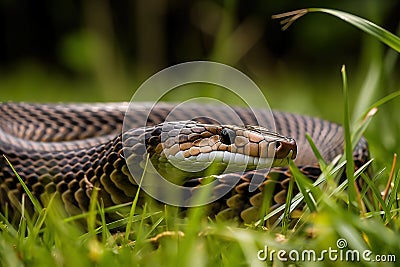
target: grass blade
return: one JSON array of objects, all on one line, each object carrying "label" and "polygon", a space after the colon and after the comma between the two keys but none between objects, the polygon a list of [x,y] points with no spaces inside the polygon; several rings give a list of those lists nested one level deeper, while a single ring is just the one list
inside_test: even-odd
[{"label": "grass blade", "polygon": [[135,196],[134,200],[133,200],[129,215],[129,219],[127,225],[126,224],[125,241],[127,242],[129,241],[129,237],[133,221],[132,219],[133,219],[135,212],[137,204],[139,197],[140,190],[143,179],[146,172],[149,159],[149,154],[147,154],[147,155],[143,172],[140,182],[138,186],[138,189]]},{"label": "grass blade", "polygon": [[292,199],[294,184],[294,178],[290,179],[289,184],[287,191],[286,202],[285,208],[283,213],[282,226],[282,233],[285,234],[287,233],[289,223],[290,215],[290,204]]},{"label": "grass blade", "polygon": [[307,177],[302,173],[299,170],[293,161],[291,161],[290,164],[290,170],[295,180],[297,185],[304,198],[304,200],[309,208],[311,212],[315,212],[317,210],[315,201],[312,199],[309,192],[313,187],[312,183],[309,182]]},{"label": "grass blade", "polygon": [[306,137],[308,142],[309,143],[312,150],[317,159],[322,172],[325,170],[326,170],[327,164],[320,153],[318,149],[313,141],[311,137],[308,133],[306,133]]},{"label": "grass blade", "polygon": [[368,34],[376,38],[398,52],[400,52],[400,38],[381,27],[367,20],[351,14],[341,11],[331,9],[317,8],[311,8],[307,10],[310,12],[322,12],[333,15],[349,23],[363,31]]},{"label": "grass blade", "polygon": [[353,150],[352,145],[351,134],[350,121],[350,117],[349,104],[348,95],[347,76],[344,64],[341,70],[343,83],[344,107],[344,123],[343,128],[344,126],[345,142],[345,156],[347,161],[346,168],[346,174],[348,181],[349,208],[349,209],[353,209],[353,206],[356,202],[356,193],[357,195],[356,189],[354,173],[355,165],[354,167],[354,162],[352,159]]},{"label": "grass blade", "polygon": [[42,208],[39,202],[33,195],[25,183],[14,168],[11,163],[5,155],[3,155],[3,156],[7,162],[7,163],[11,168],[13,172],[16,176],[24,190],[27,195],[34,206],[36,211],[37,211],[39,215],[42,211]]},{"label": "grass blade", "polygon": [[396,201],[398,201],[397,196],[398,198],[398,190],[400,182],[400,171],[398,171],[396,175],[393,176],[392,184],[392,189],[390,193],[387,201],[387,205],[389,209],[393,209],[396,208],[395,205]]},{"label": "grass blade", "polygon": [[273,19],[277,19],[286,18],[281,22],[284,30],[288,28],[293,22],[306,14],[310,12],[320,12],[332,15],[358,28],[368,34],[374,37],[383,43],[387,45],[396,51],[400,53],[400,38],[397,36],[377,25],[367,20],[351,14],[345,12],[332,9],[320,8],[308,8],[271,16]]}]

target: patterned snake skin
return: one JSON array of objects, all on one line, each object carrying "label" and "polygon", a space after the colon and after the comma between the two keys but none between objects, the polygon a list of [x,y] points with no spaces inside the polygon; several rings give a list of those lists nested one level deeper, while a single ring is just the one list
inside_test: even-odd
[{"label": "patterned snake skin", "polygon": [[[0,153],[6,156],[32,192],[39,200],[43,200],[43,192],[58,192],[68,212],[74,214],[87,210],[94,185],[99,188],[99,196],[106,207],[132,201],[139,186],[130,180],[125,160],[121,153],[121,132],[128,103],[66,104],[2,103],[0,107]],[[245,222],[251,222],[260,218],[260,214],[265,213],[263,206],[265,199],[263,192],[274,192],[271,196],[271,209],[284,203],[290,174],[286,168],[274,168],[269,172],[265,170],[257,170],[227,174],[219,178],[215,191],[230,185],[233,179],[239,180],[234,189],[222,198],[211,204],[210,214],[226,218],[238,218]],[[273,114],[277,133],[295,138],[298,148],[295,162],[304,174],[314,179],[320,174],[317,161],[305,137],[306,132],[310,135],[326,161],[330,162],[338,155],[343,153],[344,140],[342,126],[316,118],[274,111]],[[171,112],[176,105],[164,103],[159,104],[148,114],[151,105],[142,102],[130,107],[129,127],[161,124],[168,115],[171,120],[185,120],[194,118],[198,121],[204,123],[224,122],[229,114],[226,107],[200,104],[193,104],[186,106],[184,111],[174,112],[171,118]],[[18,209],[24,190],[4,158],[0,158],[0,207],[2,211]],[[264,109],[232,108],[245,125],[258,125],[254,114],[268,119]],[[362,138],[355,148],[353,156],[357,166],[361,164],[368,158],[368,148],[366,140]],[[249,186],[250,182],[255,176],[265,181],[254,191],[250,193]],[[264,126],[273,128],[273,124]]]}]

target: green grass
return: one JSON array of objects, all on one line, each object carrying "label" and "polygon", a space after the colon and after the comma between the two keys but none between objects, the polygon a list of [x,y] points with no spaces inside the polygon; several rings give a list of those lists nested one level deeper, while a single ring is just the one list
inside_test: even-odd
[{"label": "green grass", "polygon": [[[293,196],[290,188],[286,204],[272,213],[266,215],[266,219],[283,210],[282,216],[276,224],[268,228],[263,227],[260,222],[250,225],[236,225],[232,222],[218,222],[208,219],[203,208],[190,209],[186,218],[177,218],[175,210],[169,207],[155,211],[147,204],[141,210],[137,209],[137,195],[132,205],[104,209],[100,203],[92,202],[88,213],[73,217],[66,216],[62,211],[56,198],[52,199],[46,208],[42,207],[29,193],[22,203],[29,201],[33,202],[36,213],[33,217],[25,213],[17,224],[9,224],[6,212],[0,215],[0,266],[7,266],[209,266],[262,266],[266,263],[271,264],[268,258],[264,261],[257,259],[265,256],[264,250],[268,247],[268,252],[274,251],[275,265],[280,266],[285,264],[277,260],[279,250],[289,251],[296,250],[300,253],[307,251],[338,250],[337,242],[341,239],[347,241],[347,246],[341,251],[346,253],[347,249],[356,250],[361,253],[371,251],[372,255],[395,255],[396,261],[400,262],[400,229],[398,192],[400,180],[400,173],[396,163],[396,158],[391,151],[386,151],[384,141],[381,137],[388,128],[376,127],[376,110],[386,110],[389,101],[397,97],[400,93],[396,92],[380,100],[372,99],[361,108],[361,117],[351,122],[350,107],[358,106],[348,99],[346,74],[343,70],[344,104],[342,108],[346,133],[346,150],[343,156],[332,163],[325,163],[314,149],[321,166],[322,173],[317,181],[311,181],[300,172],[292,162],[290,167],[294,177],[289,186],[297,185],[301,193]],[[350,164],[345,170],[353,146],[364,132],[369,129],[368,125],[375,125],[370,133],[366,132],[375,157],[362,168],[354,172]],[[298,205],[301,200],[305,205],[304,211],[295,225],[290,219],[290,214]],[[105,214],[119,210],[126,215],[122,220],[106,224]],[[350,266],[358,263],[335,260],[329,261],[328,254],[324,254],[325,258],[324,264],[331,266]],[[382,263],[361,261],[359,266],[374,265],[396,266],[394,262]],[[390,110],[383,113],[394,122],[399,122]],[[373,164],[372,175],[368,176],[361,171]],[[295,262],[299,265],[316,265],[322,262]],[[345,173],[349,179],[344,181],[339,178]],[[363,180],[361,189],[354,186]],[[121,234],[114,233],[115,229],[121,229]],[[380,91],[382,87],[376,86],[373,90]],[[83,220],[87,227],[81,226]],[[380,192],[385,192],[383,198]]]}]

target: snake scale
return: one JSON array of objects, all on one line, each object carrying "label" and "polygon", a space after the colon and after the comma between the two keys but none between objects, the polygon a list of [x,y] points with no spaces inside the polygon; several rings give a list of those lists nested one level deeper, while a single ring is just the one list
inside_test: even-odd
[{"label": "snake scale", "polygon": [[[63,104],[10,103],[0,103],[0,154],[5,155],[22,178],[32,193],[41,201],[45,192],[58,192],[67,211],[73,214],[87,210],[89,205],[93,187],[100,188],[98,196],[106,206],[130,202],[135,195],[138,187],[127,170],[121,142],[123,119],[129,103]],[[264,192],[274,192],[271,196],[271,209],[285,202],[290,173],[286,167],[274,167],[269,172],[265,169],[249,169],[242,173],[234,172],[222,175],[217,181],[216,190],[231,185],[231,180],[239,181],[230,192],[220,199],[210,204],[210,215],[239,219],[245,222],[251,222],[259,219],[263,211]],[[287,157],[289,145],[291,153],[297,153],[295,163],[304,174],[314,179],[320,174],[317,161],[306,139],[306,132],[310,135],[325,160],[329,162],[343,152],[344,143],[343,128],[337,124],[316,118],[277,111],[273,111],[276,129],[283,139],[275,142],[277,154],[284,153]],[[153,138],[157,144],[152,144],[150,137],[162,133],[156,126],[162,124],[174,108],[174,104],[162,103],[153,108],[149,115],[146,111],[150,108],[148,103],[138,103],[130,107],[130,126],[139,128],[146,124],[142,131],[147,145],[157,145],[161,138]],[[0,206],[2,211],[17,209],[24,191],[6,160],[2,157],[0,161]],[[226,107],[207,104],[192,104],[185,107],[184,112],[175,112],[172,119],[179,121],[195,118],[197,122],[211,125],[217,121],[223,123],[228,115]],[[264,116],[266,110],[234,107],[232,109],[239,117],[245,125],[258,125],[253,113]],[[213,126],[195,127],[198,132],[195,136],[206,139],[216,133],[222,137],[214,142],[226,143],[225,151],[230,144],[229,140],[224,140],[221,131]],[[353,155],[356,165],[362,164],[368,157],[367,141],[363,137],[356,146]],[[260,177],[263,181],[254,192],[248,189],[253,177]],[[192,177],[186,182],[197,184],[201,183],[202,177]],[[297,149],[291,147],[290,139],[285,139],[284,135],[293,138],[297,144]],[[190,137],[185,144],[194,144],[198,138]],[[260,156],[262,152],[255,152],[256,156]],[[205,129],[212,134],[204,134]],[[253,150],[249,144],[249,153]],[[138,162],[137,168],[143,168]],[[288,140],[289,144],[282,144]],[[252,139],[259,138],[253,135]],[[271,187],[271,191],[265,190]]]}]

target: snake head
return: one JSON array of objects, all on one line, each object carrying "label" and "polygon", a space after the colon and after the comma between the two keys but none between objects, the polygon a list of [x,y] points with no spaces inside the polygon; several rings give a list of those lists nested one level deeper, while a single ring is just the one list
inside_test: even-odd
[{"label": "snake head", "polygon": [[149,142],[155,148],[151,151],[158,151],[161,157],[167,158],[172,164],[181,168],[186,168],[188,172],[197,172],[203,170],[212,163],[221,166],[228,167],[230,171],[237,171],[288,165],[289,159],[295,159],[297,152],[297,147],[294,139],[286,137],[259,126],[243,126],[203,124],[193,121],[181,121],[179,122],[169,122],[158,126],[153,132],[152,136],[159,135],[158,144]]},{"label": "snake head", "polygon": [[[296,142],[293,138],[287,137],[275,132],[269,130],[263,127],[259,126],[245,126],[246,130],[250,131],[250,140],[257,141],[261,138],[261,144],[260,142],[261,147],[263,146],[262,141],[265,141],[268,145],[268,147],[271,151],[271,144],[275,144],[274,158],[278,160],[286,159],[290,159],[294,160],[297,155],[297,146]],[[255,135],[259,138],[252,137],[252,135]],[[263,148],[259,149],[263,150]]]},{"label": "snake head", "polygon": [[[288,165],[290,159],[294,160],[297,155],[297,146],[296,142],[293,138],[287,137],[278,133],[272,131],[264,127],[260,126],[254,126],[248,125],[244,127],[245,132],[240,132],[244,138],[244,142],[245,142],[247,146],[247,140],[251,146],[258,146],[258,151],[254,150],[251,155],[261,158],[269,158],[273,157],[274,161],[272,162],[272,166],[284,166]],[[236,140],[235,144],[237,147],[238,143]]]}]

